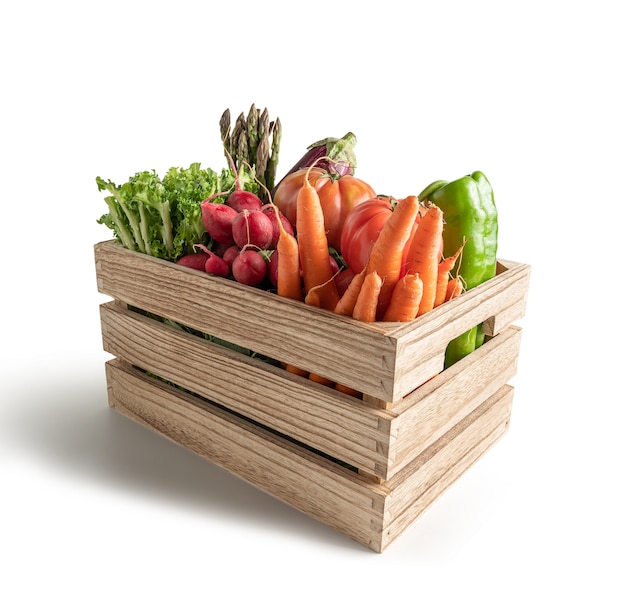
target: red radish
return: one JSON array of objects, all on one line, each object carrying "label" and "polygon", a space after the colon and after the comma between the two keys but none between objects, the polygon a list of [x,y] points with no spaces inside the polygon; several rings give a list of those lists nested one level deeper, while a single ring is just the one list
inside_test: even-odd
[{"label": "red radish", "polygon": [[354,272],[350,268],[346,268],[336,275],[334,279],[336,285],[340,296],[344,293],[351,281],[354,276]]},{"label": "red radish", "polygon": [[177,264],[194,269],[201,271],[205,271],[205,264],[209,257],[209,255],[204,252],[193,252],[185,255],[176,261]]},{"label": "red radish", "polygon": [[276,287],[278,282],[278,252],[275,248],[271,254],[268,260],[267,265],[267,274],[269,281],[272,286]]},{"label": "red radish", "polygon": [[[235,179],[235,190],[231,192],[227,191],[215,193],[201,203],[202,218],[206,231],[215,241],[229,245],[234,243],[230,229],[233,220],[238,213],[244,210],[261,210],[262,202],[256,194],[243,190],[240,177],[230,153],[225,149],[226,154],[231,164],[231,169]],[[218,197],[222,197],[228,195],[225,204],[211,202]]]},{"label": "red radish", "polygon": [[223,257],[225,252],[229,247],[234,245],[231,243],[222,243],[215,241],[211,244],[210,250],[219,256]]},{"label": "red radish", "polygon": [[229,160],[232,172],[235,177],[235,189],[228,197],[225,204],[233,208],[238,212],[242,212],[244,210],[260,210],[262,206],[262,202],[258,196],[252,192],[246,191],[242,188],[240,177],[232,157],[226,148],[225,153]]},{"label": "red radish", "polygon": [[232,245],[225,249],[221,257],[228,263],[229,267],[232,266],[233,261],[240,251],[239,247],[236,245]]},{"label": "red radish", "polygon": [[265,213],[259,210],[253,211],[243,210],[233,219],[231,232],[235,243],[241,248],[250,245],[265,250],[271,242],[273,237],[273,229],[271,221]]},{"label": "red radish", "polygon": [[212,239],[219,243],[230,245],[234,243],[232,231],[232,225],[234,220],[238,214],[236,210],[231,207],[224,204],[211,202],[209,198],[201,202],[201,209],[202,219],[205,229]]},{"label": "red radish", "polygon": [[[256,194],[242,189],[237,189],[231,193],[225,203],[239,212],[246,210],[252,211],[253,210],[260,210],[262,206],[262,202]],[[237,178],[237,183],[239,183],[239,178]]]},{"label": "red radish", "polygon": [[267,263],[263,256],[257,251],[253,249],[243,249],[233,261],[231,269],[233,276],[238,283],[255,286],[261,283],[265,278],[267,274]]},{"label": "red radish", "polygon": [[208,258],[205,264],[205,269],[206,273],[217,276],[222,277],[228,277],[230,274],[230,267],[226,261],[221,257],[212,252],[208,252]]},{"label": "red radish", "polygon": [[[276,248],[280,235],[280,231],[278,223],[279,218],[284,228],[290,235],[294,235],[294,230],[292,225],[283,213],[277,209],[275,209],[273,204],[269,203],[261,206],[261,211],[265,213],[271,221],[273,230],[273,237],[267,248],[271,250]],[[278,218],[276,212],[278,210]]]}]

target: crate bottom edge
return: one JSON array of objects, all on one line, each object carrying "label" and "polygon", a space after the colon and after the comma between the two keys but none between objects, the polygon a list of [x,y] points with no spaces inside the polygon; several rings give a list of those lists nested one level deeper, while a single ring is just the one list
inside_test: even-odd
[{"label": "crate bottom edge", "polygon": [[[506,433],[509,423],[513,388],[505,384],[483,407],[487,411],[498,409],[494,419],[487,424],[483,413],[458,424],[432,453],[425,452],[400,475],[382,484],[302,446],[234,414],[201,401],[193,395],[150,378],[126,364],[115,359],[106,363],[109,404],[116,411],[213,463],[259,489],[380,554],[405,531],[450,486]],[[454,434],[467,433],[463,442]],[[434,465],[437,456],[446,464]],[[288,479],[282,472],[292,474]]]}]

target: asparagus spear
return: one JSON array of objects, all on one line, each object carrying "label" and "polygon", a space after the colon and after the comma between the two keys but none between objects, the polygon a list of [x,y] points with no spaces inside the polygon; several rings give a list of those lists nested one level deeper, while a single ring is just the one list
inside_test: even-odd
[{"label": "asparagus spear", "polygon": [[255,104],[252,104],[247,117],[246,128],[248,140],[248,162],[252,167],[255,163],[259,137],[258,128],[259,116],[259,112],[255,106]]},{"label": "asparagus spear", "polygon": [[274,121],[270,121],[267,107],[261,112],[253,103],[246,116],[243,112],[239,114],[231,131],[231,114],[229,109],[224,110],[219,124],[221,137],[224,144],[225,155],[230,154],[238,171],[245,162],[254,169],[257,180],[269,189],[273,188],[276,178],[280,144],[282,136],[282,126],[278,118]]},{"label": "asparagus spear", "polygon": [[277,117],[273,125],[272,138],[271,151],[266,172],[266,185],[268,189],[272,190],[274,186],[276,177],[279,155],[279,151],[282,134],[282,126],[279,118]]},{"label": "asparagus spear", "polygon": [[237,118],[233,127],[230,140],[230,152],[237,168],[238,168],[240,164],[238,155],[239,141],[241,137],[241,133],[245,130],[245,117],[242,112]]},{"label": "asparagus spear", "polygon": [[265,173],[269,157],[269,126],[270,128],[269,114],[266,107],[259,116],[258,129],[258,135],[259,139],[258,144],[255,162],[256,174],[257,178],[265,185]]},{"label": "asparagus spear", "polygon": [[242,125],[237,142],[237,146],[235,151],[235,155],[237,159],[236,166],[238,171],[243,165],[248,164],[249,152],[248,136],[246,131],[245,122],[243,122]]},{"label": "asparagus spear", "polygon": [[231,123],[230,110],[227,108],[223,113],[220,120],[219,124],[221,137],[224,147],[229,150],[230,148],[230,129]]}]

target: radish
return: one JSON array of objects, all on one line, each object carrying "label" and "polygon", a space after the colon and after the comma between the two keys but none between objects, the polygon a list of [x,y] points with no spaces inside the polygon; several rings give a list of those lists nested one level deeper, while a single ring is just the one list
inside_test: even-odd
[{"label": "radish", "polygon": [[[230,153],[224,149],[231,165],[231,169],[235,179],[235,190],[231,192],[226,191],[218,192],[207,198],[201,203],[202,219],[207,233],[217,242],[229,245],[234,243],[230,227],[237,214],[245,210],[258,211],[262,208],[262,202],[256,194],[244,190],[242,185],[240,176]],[[218,197],[222,197],[229,194],[224,204],[211,202]]]},{"label": "radish", "polygon": [[209,255],[204,252],[193,252],[185,255],[176,261],[176,263],[182,266],[201,271],[205,271],[205,264],[209,257]]},{"label": "radish", "polygon": [[222,277],[228,277],[230,274],[230,267],[228,263],[221,257],[212,252],[208,252],[208,257],[205,263],[205,272],[212,275]]},{"label": "radish", "polygon": [[[275,249],[280,235],[280,231],[278,223],[279,217],[284,228],[290,235],[294,235],[294,230],[292,225],[285,215],[277,209],[276,210],[271,202],[261,207],[261,211],[268,216],[272,224],[273,234],[272,239],[267,248],[270,249]],[[278,218],[275,211],[278,210]]]},{"label": "radish", "polygon": [[[227,205],[233,208],[238,212],[242,212],[244,210],[260,210],[262,206],[262,202],[256,194],[242,189],[237,189],[231,193],[225,203]],[[237,177],[237,183],[239,183],[239,178]]]},{"label": "radish", "polygon": [[253,286],[260,284],[265,278],[267,274],[267,263],[263,256],[258,251],[248,248],[241,251],[237,257],[233,261],[231,268],[232,274],[236,281],[242,284]]},{"label": "radish", "polygon": [[235,178],[235,189],[228,197],[225,204],[233,208],[238,212],[242,212],[244,210],[260,210],[262,206],[262,202],[258,196],[252,192],[246,191],[242,188],[240,177],[232,157],[225,147],[224,151],[230,163],[232,172]]},{"label": "radish", "polygon": [[210,250],[219,256],[223,257],[226,250],[234,244],[230,243],[221,243],[213,240],[211,247],[210,245]]},{"label": "radish", "polygon": [[230,245],[234,243],[232,231],[232,224],[238,213],[235,209],[224,204],[211,202],[210,199],[206,199],[201,204],[202,221],[207,232],[213,240],[222,244]]},{"label": "radish", "polygon": [[278,252],[275,248],[270,255],[267,264],[267,275],[270,283],[273,287],[277,287],[278,265]]},{"label": "radish", "polygon": [[229,267],[232,266],[233,261],[240,251],[239,247],[236,245],[232,245],[225,249],[221,257],[228,263]]},{"label": "radish", "polygon": [[351,269],[347,268],[336,274],[334,280],[338,290],[339,295],[342,296],[352,280],[354,276],[354,273]]},{"label": "radish", "polygon": [[203,244],[197,244],[193,247],[201,249],[206,257],[204,268],[204,271],[209,274],[221,277],[228,277],[230,274],[230,265],[214,252],[210,250]]},{"label": "radish", "polygon": [[248,245],[264,250],[267,249],[273,238],[274,231],[271,221],[265,213],[259,210],[253,211],[243,210],[233,219],[231,231],[235,244],[242,248]]}]

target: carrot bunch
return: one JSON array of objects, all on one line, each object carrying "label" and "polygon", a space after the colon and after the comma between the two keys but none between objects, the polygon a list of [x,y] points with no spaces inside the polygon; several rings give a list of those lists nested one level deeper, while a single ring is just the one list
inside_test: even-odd
[{"label": "carrot bunch", "polygon": [[[277,293],[282,296],[298,300],[317,307],[332,308],[338,300],[338,291],[333,279],[330,262],[330,255],[324,223],[324,216],[317,192],[310,184],[307,173],[303,186],[298,195],[298,209],[296,226],[297,238],[285,230],[280,221],[278,221],[280,232],[276,247],[278,254],[278,266],[276,282]],[[277,207],[272,205],[277,216],[279,212]]]},{"label": "carrot bunch", "polygon": [[463,292],[463,282],[459,276],[452,276],[452,272],[463,247],[447,258],[441,258],[441,245],[444,223],[443,210],[431,203],[426,209],[414,195],[397,200],[394,211],[384,225],[370,252],[367,264],[360,273],[354,276],[340,297],[333,275],[323,213],[318,193],[306,176],[297,197],[296,238],[282,230],[277,247],[279,251],[278,294],[302,301],[308,304],[368,322],[381,321],[396,322],[413,320]]},{"label": "carrot bunch", "polygon": [[[334,308],[334,312],[365,321],[383,321],[396,322],[413,320],[446,301],[459,295],[463,291],[461,277],[450,275],[462,250],[462,246],[453,256],[441,260],[440,247],[444,224],[443,211],[431,203],[422,216],[420,203],[414,195],[398,200],[394,211],[383,227],[370,252],[368,263],[361,273],[355,276]],[[408,243],[406,259],[403,254]],[[419,222],[416,230],[415,224],[419,216]]]},{"label": "carrot bunch", "polygon": [[[424,207],[414,195],[398,200],[394,210],[384,225],[370,252],[367,264],[360,273],[353,276],[343,294],[339,296],[329,260],[329,251],[319,197],[307,178],[298,196],[297,239],[283,231],[278,244],[283,260],[278,273],[278,293],[364,322],[402,322],[411,321],[463,292],[463,278],[451,275],[463,247],[450,256],[442,259],[441,246],[444,223],[443,212],[434,204]],[[283,365],[286,370],[358,397],[360,392],[291,365]]]}]

